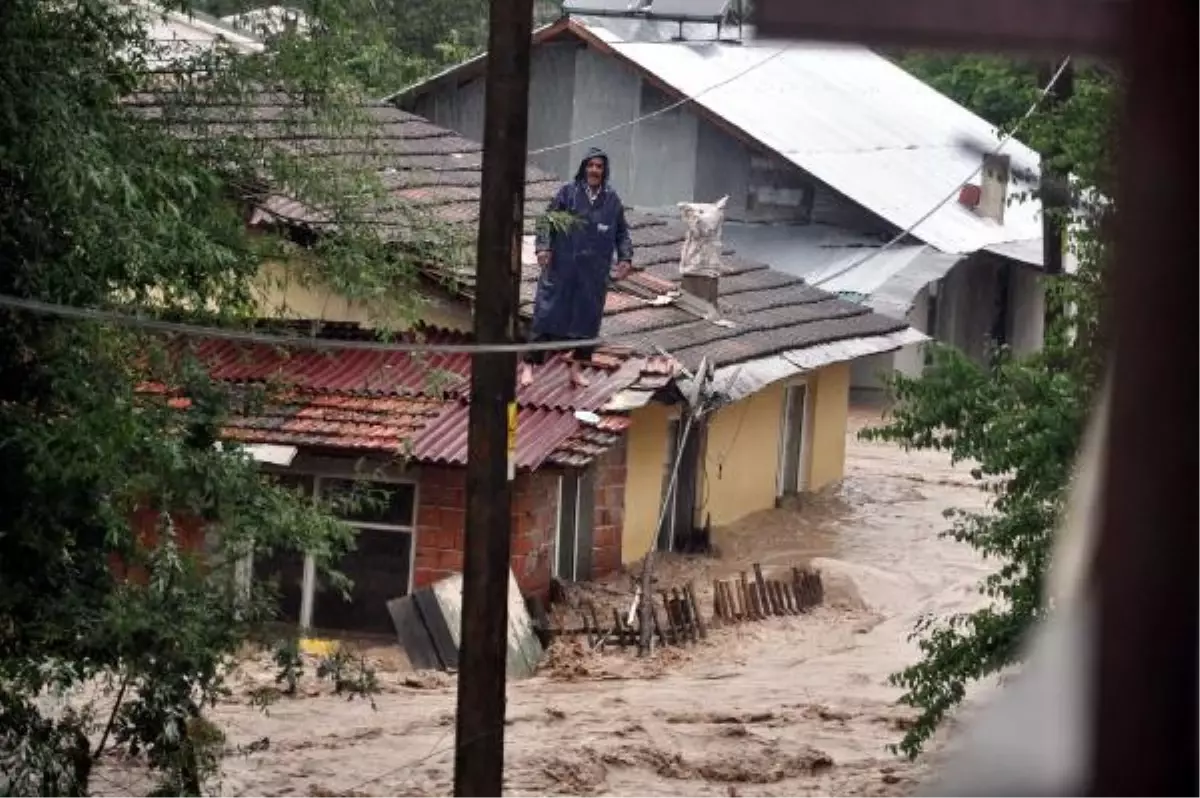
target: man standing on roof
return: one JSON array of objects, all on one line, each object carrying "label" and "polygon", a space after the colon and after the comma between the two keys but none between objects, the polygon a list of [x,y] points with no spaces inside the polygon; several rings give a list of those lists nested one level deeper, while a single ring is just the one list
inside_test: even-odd
[{"label": "man standing on roof", "polygon": [[[582,160],[573,182],[563,185],[548,206],[548,212],[554,214],[568,213],[572,218],[565,228],[539,230],[535,245],[540,272],[535,294],[531,341],[568,341],[594,339],[599,335],[610,275],[616,280],[624,279],[632,269],[633,249],[621,199],[609,184],[610,173],[608,156],[602,149],[591,148]],[[573,386],[586,386],[588,381],[581,372],[580,362],[590,360],[594,346],[582,346],[567,351]],[[533,365],[544,361],[547,350],[526,352],[521,365],[519,384],[527,387],[533,380]],[[614,251],[617,263],[613,272]]]}]

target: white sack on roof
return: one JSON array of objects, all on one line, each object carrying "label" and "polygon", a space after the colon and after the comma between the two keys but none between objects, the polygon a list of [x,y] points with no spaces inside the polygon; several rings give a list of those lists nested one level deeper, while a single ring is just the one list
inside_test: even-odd
[{"label": "white sack on roof", "polygon": [[715,203],[696,203],[682,202],[678,203],[683,220],[687,227],[687,235],[681,250],[680,269],[681,275],[700,271],[720,271],[720,256],[722,249],[722,227],[724,220],[724,210],[728,197],[724,196]]}]

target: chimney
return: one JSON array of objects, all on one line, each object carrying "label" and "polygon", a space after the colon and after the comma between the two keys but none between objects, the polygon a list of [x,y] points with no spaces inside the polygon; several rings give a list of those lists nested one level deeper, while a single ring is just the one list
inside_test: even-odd
[{"label": "chimney", "polygon": [[980,198],[976,210],[980,215],[1003,224],[1010,173],[1010,156],[990,153],[984,155],[981,176]]},{"label": "chimney", "polygon": [[682,274],[680,287],[685,292],[715,307],[717,303],[719,291],[719,276],[715,270],[705,269],[698,269]]}]

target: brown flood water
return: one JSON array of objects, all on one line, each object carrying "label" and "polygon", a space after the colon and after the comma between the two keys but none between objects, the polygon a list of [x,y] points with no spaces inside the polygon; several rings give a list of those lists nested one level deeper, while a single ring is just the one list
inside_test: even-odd
[{"label": "brown flood water", "polygon": [[[948,526],[943,509],[983,507],[985,495],[973,487],[964,467],[951,468],[946,457],[857,441],[855,431],[876,417],[866,411],[854,414],[848,446],[848,474],[840,489],[801,508],[764,512],[715,533],[719,558],[666,558],[659,570],[666,585],[693,578],[704,603],[711,604],[709,582],[758,562],[768,571],[809,561],[825,575],[828,605],[809,615],[711,631],[709,641],[689,648],[663,650],[646,662],[621,653],[592,654],[578,644],[556,647],[536,679],[510,684],[506,749],[506,793],[593,795],[881,795],[910,793],[928,765],[897,760],[884,747],[897,740],[911,715],[894,703],[899,691],[887,684],[888,675],[916,659],[916,648],[906,639],[919,616],[969,610],[981,602],[975,588],[987,569],[970,548],[936,536]],[[269,667],[248,663],[237,676],[235,694],[211,714],[229,737],[219,792],[232,795],[449,795],[452,782],[455,690],[451,675],[409,673],[400,654],[381,651],[377,708],[333,696],[311,684],[300,698],[280,700],[265,714],[246,705],[249,688],[271,682]],[[111,763],[99,769],[96,791],[136,795],[140,785],[134,770]],[[586,590],[600,604],[626,603],[627,578]]]}]

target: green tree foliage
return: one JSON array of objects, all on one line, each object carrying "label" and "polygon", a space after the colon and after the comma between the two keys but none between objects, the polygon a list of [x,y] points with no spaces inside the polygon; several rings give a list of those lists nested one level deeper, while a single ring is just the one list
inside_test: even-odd
[{"label": "green tree foliage", "polygon": [[[0,309],[0,651],[0,795],[86,795],[96,761],[107,746],[140,757],[161,776],[163,794],[198,794],[215,767],[220,738],[203,721],[203,709],[223,694],[222,675],[237,650],[271,618],[275,604],[264,585],[246,592],[235,574],[249,552],[304,551],[331,569],[353,538],[330,504],[313,504],[265,476],[237,446],[216,446],[217,434],[229,414],[268,395],[211,383],[184,342],[165,340],[129,329]],[[225,46],[183,55],[148,36],[149,19],[133,5],[99,0],[6,0],[0,8],[0,295],[226,325],[246,323],[257,311],[252,285],[264,257],[305,261],[311,277],[389,304],[403,303],[413,253],[383,247],[364,224],[379,187],[370,170],[350,162],[307,158],[257,138],[241,114],[247,97],[271,91],[296,127],[335,128],[348,137],[363,117],[364,72],[351,56],[371,38],[347,23],[364,13],[358,0],[328,0],[315,37],[279,36],[262,52],[240,52]],[[286,235],[248,235],[246,210],[268,190],[280,190],[328,214],[315,251],[301,258]],[[448,241],[415,216],[408,242],[425,258]],[[140,389],[150,382],[170,386],[191,400],[186,411]]]},{"label": "green tree foliage", "polygon": [[[1025,633],[1050,609],[1043,605],[1043,587],[1054,530],[1065,502],[1072,465],[1101,375],[1101,324],[1106,221],[1111,212],[1111,146],[1109,124],[1115,91],[1109,74],[1091,68],[1077,74],[1075,96],[1060,106],[1037,111],[1021,129],[1021,139],[1040,150],[1054,152],[1055,165],[1070,170],[1070,245],[1079,262],[1078,272],[1047,282],[1047,303],[1058,310],[1047,330],[1043,350],[1020,358],[998,347],[986,363],[977,363],[950,346],[932,345],[926,373],[918,380],[897,375],[889,384],[895,405],[883,427],[863,431],[866,438],[896,442],[907,448],[947,451],[955,462],[972,462],[972,474],[992,496],[987,513],[951,511],[948,536],[972,546],[998,565],[981,587],[990,604],[977,612],[944,618],[924,617],[914,630],[923,658],[891,678],[905,692],[901,700],[920,711],[917,721],[897,746],[906,755],[915,756],[962,698],[969,684],[1021,661]],[[917,55],[902,60],[913,72],[1003,129],[1012,128],[1039,92],[1033,65],[986,57]]]},{"label": "green tree foliage", "polygon": [[[366,85],[379,97],[386,96],[426,77],[434,71],[457,64],[484,51],[487,43],[489,0],[381,0],[362,4],[349,29],[361,35],[369,31],[373,44],[352,55],[351,68],[358,70]],[[321,18],[329,0],[298,0],[273,4],[264,0],[196,0],[195,9],[217,17],[224,17],[274,5],[296,10],[312,18]],[[561,15],[561,0],[534,0],[534,25],[551,23]],[[265,34],[264,29],[254,29],[254,35]]]}]

